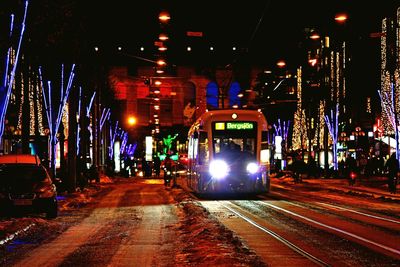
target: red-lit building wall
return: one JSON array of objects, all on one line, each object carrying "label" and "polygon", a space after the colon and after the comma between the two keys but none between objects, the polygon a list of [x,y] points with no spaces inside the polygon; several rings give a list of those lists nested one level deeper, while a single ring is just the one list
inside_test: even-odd
[{"label": "red-lit building wall", "polygon": [[[206,78],[198,76],[191,77],[187,76],[193,72],[186,70],[185,77],[180,76],[176,77],[157,77],[162,83],[159,87],[154,84],[156,77],[152,76],[153,71],[146,68],[139,69],[137,76],[130,76],[126,67],[114,67],[109,74],[109,83],[114,92],[117,99],[122,105],[121,109],[123,114],[121,114],[121,120],[124,120],[123,116],[127,117],[131,115],[136,116],[138,126],[147,126],[154,122],[153,113],[154,115],[153,101],[150,92],[156,88],[160,90],[158,96],[160,100],[160,106],[159,117],[160,127],[166,127],[176,125],[182,125],[189,126],[194,120],[196,115],[205,111],[205,85],[209,82]],[[150,78],[149,84],[145,84],[146,78]]]},{"label": "red-lit building wall", "polygon": [[[109,73],[109,84],[122,105],[120,119],[122,122],[131,115],[137,118],[137,127],[145,128],[155,124],[154,114],[157,112],[154,109],[154,92],[156,88],[161,92],[158,93],[160,110],[158,111],[160,128],[178,126],[190,126],[194,121],[198,117],[205,112],[207,108],[206,91],[207,85],[212,81],[207,77],[196,73],[195,68],[189,67],[177,67],[176,72],[176,76],[154,77],[154,68],[148,67],[144,67],[138,68],[134,76],[129,75],[127,67],[113,67]],[[231,70],[215,70],[216,83],[225,91],[224,108],[229,108],[229,101],[227,91],[231,83],[235,81]],[[253,69],[251,73],[251,78],[250,85],[252,85],[260,69]],[[246,93],[248,99],[254,98],[250,93]],[[161,85],[155,85],[156,80],[161,81]],[[247,106],[251,107],[251,103]]]}]

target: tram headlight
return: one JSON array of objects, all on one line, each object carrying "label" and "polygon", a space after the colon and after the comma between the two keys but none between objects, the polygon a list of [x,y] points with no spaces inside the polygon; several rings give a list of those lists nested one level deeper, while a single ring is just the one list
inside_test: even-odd
[{"label": "tram headlight", "polygon": [[250,174],[254,174],[258,172],[259,168],[258,164],[253,162],[249,163],[248,162],[246,169]]},{"label": "tram headlight", "polygon": [[225,161],[221,160],[215,160],[211,162],[209,167],[209,171],[213,178],[219,179],[223,179],[224,178],[228,175],[229,171],[229,167],[227,163]]}]

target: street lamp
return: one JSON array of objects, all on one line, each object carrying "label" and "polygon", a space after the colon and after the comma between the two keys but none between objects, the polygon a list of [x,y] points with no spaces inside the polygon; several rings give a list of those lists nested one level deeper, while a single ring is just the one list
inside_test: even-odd
[{"label": "street lamp", "polygon": [[159,18],[160,22],[164,23],[168,23],[170,19],[171,18],[169,13],[167,11],[163,11],[159,14]]},{"label": "street lamp", "polygon": [[165,66],[167,63],[166,64],[165,60],[161,59],[160,58],[157,62],[158,65],[161,66]]},{"label": "street lamp", "polygon": [[131,115],[126,119],[127,127],[127,131],[132,139],[135,140],[139,139],[138,138],[138,130],[136,126],[138,122],[137,118],[133,115]]},{"label": "street lamp", "polygon": [[136,117],[132,116],[131,116],[129,117],[128,118],[128,123],[130,126],[134,126],[137,122],[137,121]]},{"label": "street lamp", "polygon": [[315,32],[312,32],[309,38],[313,40],[317,40],[321,38],[319,34],[318,33],[314,31]]},{"label": "street lamp", "polygon": [[161,41],[165,41],[169,39],[168,35],[164,33],[161,33],[159,36],[159,40]]},{"label": "street lamp", "polygon": [[280,68],[282,68],[286,66],[286,62],[284,60],[280,60],[277,62],[277,66]]},{"label": "street lamp", "polygon": [[338,13],[340,14],[336,14],[334,19],[335,19],[336,22],[341,23],[345,23],[348,17],[347,18],[347,14],[343,13]]}]

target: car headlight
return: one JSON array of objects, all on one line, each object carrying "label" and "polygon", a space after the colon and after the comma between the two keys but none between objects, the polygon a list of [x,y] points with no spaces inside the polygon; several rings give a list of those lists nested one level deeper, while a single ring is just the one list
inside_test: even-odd
[{"label": "car headlight", "polygon": [[213,178],[219,179],[223,179],[224,178],[228,175],[229,171],[229,167],[227,163],[225,161],[221,160],[215,160],[210,163],[209,171]]},{"label": "car headlight", "polygon": [[258,164],[257,164],[253,162],[249,163],[248,162],[246,169],[250,174],[254,174],[258,172],[259,168]]}]

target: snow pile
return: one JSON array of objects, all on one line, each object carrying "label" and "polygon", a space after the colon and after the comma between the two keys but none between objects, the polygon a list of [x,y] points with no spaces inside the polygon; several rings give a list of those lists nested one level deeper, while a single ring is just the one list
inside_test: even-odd
[{"label": "snow pile", "polygon": [[91,189],[85,188],[82,191],[78,190],[76,192],[69,194],[62,198],[57,202],[59,202],[58,207],[59,207],[59,211],[63,211],[78,208],[91,202],[93,199],[92,195],[96,192],[94,187],[89,188]]},{"label": "snow pile", "polygon": [[185,262],[190,265],[207,264],[207,266],[266,266],[260,258],[252,251],[247,248],[233,232],[223,226],[216,220],[198,203],[192,200],[183,191],[175,197],[179,204],[179,211],[180,224],[177,229],[179,232],[179,241],[181,250],[177,252],[176,258],[176,262]]},{"label": "snow pile", "polygon": [[[13,216],[11,217],[4,217],[0,218],[0,244],[2,245],[13,241],[18,236],[22,236],[28,231],[32,233],[32,228],[36,228],[33,232],[41,232],[37,229],[53,229],[54,231],[60,227],[60,223],[50,220],[44,218],[44,213],[42,217],[40,214],[25,214],[26,217]],[[59,212],[75,209],[92,202],[95,196],[106,187],[99,184],[90,184],[81,191],[80,189],[73,193],[63,193],[59,195],[58,202]]]},{"label": "snow pile", "polygon": [[71,193],[67,193],[61,194],[58,203],[59,211],[64,211],[78,208],[93,202],[94,198],[101,192],[105,189],[109,187],[109,184],[114,182],[108,177],[104,175],[104,177],[101,177],[100,183],[91,183],[81,190],[78,186],[75,192]]},{"label": "snow pile", "polygon": [[10,235],[14,235],[19,231],[23,229],[30,228],[31,225],[46,223],[46,220],[41,218],[10,218],[8,219],[0,222],[0,240],[3,240],[7,239]]},{"label": "snow pile", "polygon": [[110,177],[103,173],[101,173],[99,174],[100,178],[100,183],[113,183],[112,179]]}]

